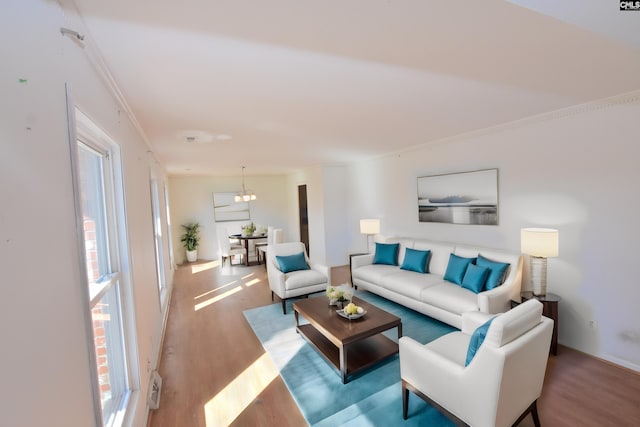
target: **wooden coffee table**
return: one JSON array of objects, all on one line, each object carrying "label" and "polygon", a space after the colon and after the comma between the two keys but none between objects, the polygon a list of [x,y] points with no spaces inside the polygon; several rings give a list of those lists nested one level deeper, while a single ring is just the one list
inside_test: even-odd
[{"label": "wooden coffee table", "polygon": [[[320,297],[296,301],[293,305],[296,327],[296,331],[302,335],[327,361],[331,365],[337,369],[343,383],[347,383],[350,376],[390,357],[398,353],[398,344],[380,333],[398,327],[398,340],[402,335],[402,326],[401,319],[373,305],[355,297],[352,302],[368,311],[366,315],[356,320],[349,320],[340,316],[336,312],[336,307],[329,306],[327,298]],[[299,320],[300,315],[307,319],[309,324],[300,325]]]}]

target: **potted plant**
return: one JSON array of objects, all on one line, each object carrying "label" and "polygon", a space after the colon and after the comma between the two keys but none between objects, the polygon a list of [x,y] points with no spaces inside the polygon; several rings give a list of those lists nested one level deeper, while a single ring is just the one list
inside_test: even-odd
[{"label": "potted plant", "polygon": [[186,250],[186,256],[188,262],[195,262],[197,259],[197,248],[199,244],[199,232],[200,224],[196,222],[197,223],[191,223],[186,225],[182,225],[185,231],[181,238],[181,241]]}]

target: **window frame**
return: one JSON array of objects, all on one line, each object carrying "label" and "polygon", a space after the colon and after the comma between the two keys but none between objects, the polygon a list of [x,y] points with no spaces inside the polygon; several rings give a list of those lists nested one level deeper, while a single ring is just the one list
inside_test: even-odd
[{"label": "window frame", "polygon": [[[125,198],[120,147],[72,102],[70,90],[67,85],[67,105],[69,138],[76,223],[76,235],[78,247],[81,292],[87,302],[85,310],[85,330],[87,338],[87,350],[91,368],[90,374],[94,407],[94,419],[97,426],[110,427],[130,424],[135,415],[134,410],[140,395],[140,369],[138,361],[138,350],[133,299],[132,282],[130,275],[130,260],[127,242],[128,238],[125,207]],[[109,243],[108,248],[110,271],[99,278],[100,288],[92,292],[89,286],[86,251],[83,211],[81,204],[81,185],[79,181],[79,143],[103,156],[106,161],[102,161],[105,197],[108,206],[104,206]],[[103,420],[102,406],[97,368],[98,364],[95,348],[92,310],[112,289],[117,300],[120,319],[121,341],[124,359],[125,392],[113,406],[116,410],[106,426]]]}]

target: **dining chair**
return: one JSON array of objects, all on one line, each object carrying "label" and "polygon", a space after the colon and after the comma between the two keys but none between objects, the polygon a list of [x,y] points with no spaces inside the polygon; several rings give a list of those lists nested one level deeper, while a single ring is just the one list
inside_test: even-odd
[{"label": "dining chair", "polygon": [[236,243],[232,244],[227,229],[224,227],[219,227],[217,235],[218,235],[218,239],[219,253],[221,260],[222,267],[224,267],[225,262],[227,258],[230,260],[230,265],[233,265],[232,257],[236,255],[245,256],[245,250],[240,243]]},{"label": "dining chair", "polygon": [[266,247],[272,243],[274,226],[267,226],[267,237],[265,241],[260,241],[255,243],[255,249],[257,260],[260,265],[261,257],[266,260]]},{"label": "dining chair", "polygon": [[269,250],[269,246],[278,243],[282,243],[283,238],[282,237],[283,235],[282,228],[274,228],[270,230],[267,239],[268,245],[259,247],[260,254],[258,257],[258,262],[260,262],[260,255],[261,255],[264,262],[264,268],[267,268],[267,251]]}]

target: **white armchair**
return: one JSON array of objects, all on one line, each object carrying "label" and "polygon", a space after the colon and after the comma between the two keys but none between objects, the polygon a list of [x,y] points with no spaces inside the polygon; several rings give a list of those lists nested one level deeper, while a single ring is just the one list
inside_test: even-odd
[{"label": "white armchair", "polygon": [[535,426],[540,426],[537,410],[537,400],[541,394],[549,352],[553,324],[552,320],[542,316],[542,304],[534,298],[505,313],[497,315],[488,328],[484,341],[477,350],[472,360],[465,366],[469,344],[474,331],[494,315],[478,312],[464,313],[462,317],[462,330],[445,335],[424,346],[409,337],[402,337],[399,341],[400,364],[402,383],[403,419],[407,419],[409,391],[413,392],[431,404],[459,425],[478,427],[496,427],[517,425],[531,411]]},{"label": "white armchair", "polygon": [[[317,292],[324,291],[330,283],[330,271],[329,267],[317,264],[309,260],[305,249],[305,245],[301,242],[289,242],[269,245],[267,253],[267,272],[271,294],[272,302],[274,299],[274,294],[278,296],[282,302],[283,313],[286,314],[286,300],[289,299],[308,295]],[[277,256],[288,256],[300,254],[302,253],[309,269],[292,271],[285,273],[281,271]]]}]

